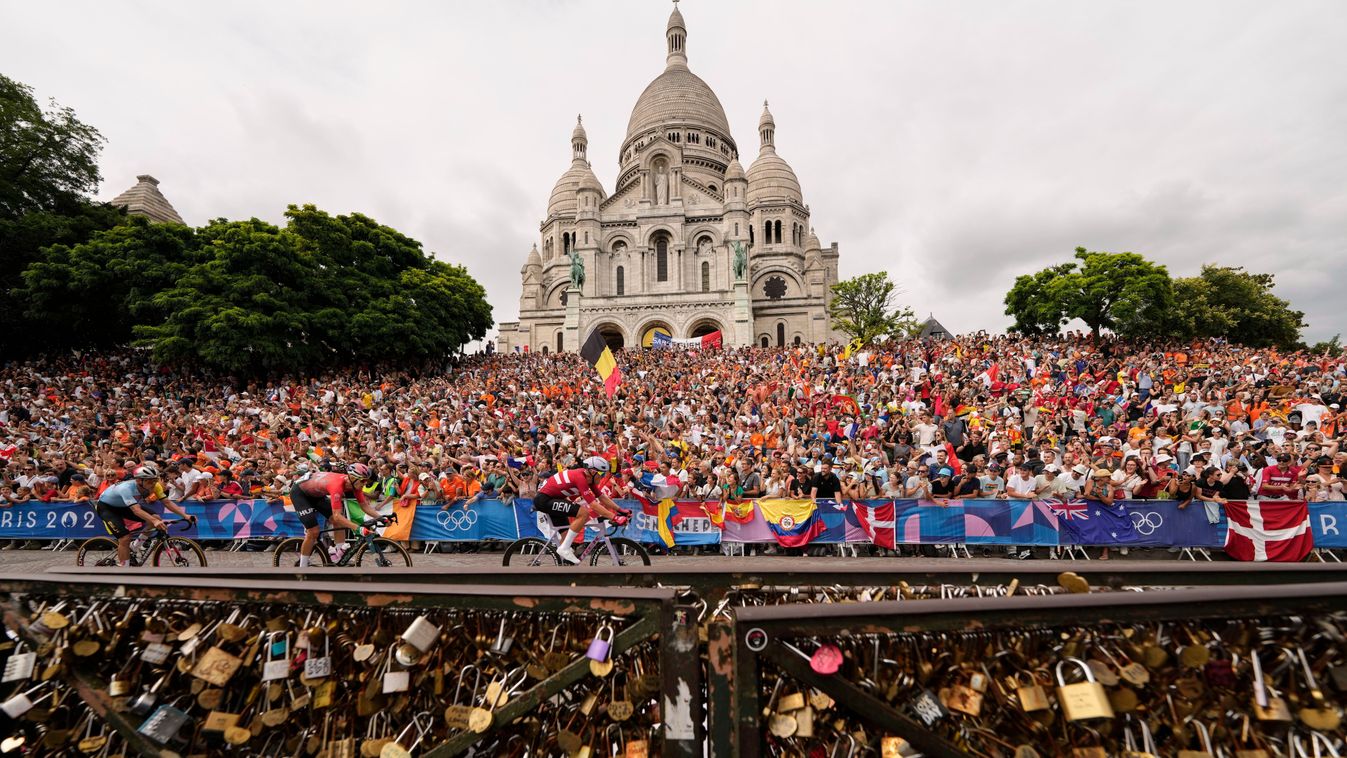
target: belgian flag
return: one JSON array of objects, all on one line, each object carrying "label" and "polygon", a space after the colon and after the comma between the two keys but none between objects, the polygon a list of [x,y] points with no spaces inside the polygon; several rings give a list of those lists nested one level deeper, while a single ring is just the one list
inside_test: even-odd
[{"label": "belgian flag", "polygon": [[598,373],[603,382],[608,396],[613,397],[621,380],[621,373],[613,355],[606,342],[596,328],[587,338],[580,350],[580,355],[592,365]]}]

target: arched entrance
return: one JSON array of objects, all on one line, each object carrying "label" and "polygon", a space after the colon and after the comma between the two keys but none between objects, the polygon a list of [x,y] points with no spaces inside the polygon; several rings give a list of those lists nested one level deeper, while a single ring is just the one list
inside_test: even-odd
[{"label": "arched entrance", "polygon": [[610,323],[606,323],[595,327],[609,348],[614,351],[621,350],[625,345],[626,338],[622,329],[615,324]]},{"label": "arched entrance", "polygon": [[701,337],[717,331],[723,331],[721,324],[713,319],[700,319],[693,323],[689,331],[689,337]]},{"label": "arched entrance", "polygon": [[672,328],[666,323],[661,321],[652,321],[643,326],[640,332],[641,336],[641,346],[647,349],[651,347],[656,333],[661,333],[670,336],[673,334]]}]

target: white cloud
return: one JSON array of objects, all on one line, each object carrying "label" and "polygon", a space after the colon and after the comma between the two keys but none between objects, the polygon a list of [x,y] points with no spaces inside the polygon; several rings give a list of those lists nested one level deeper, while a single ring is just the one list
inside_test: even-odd
[{"label": "white cloud", "polygon": [[[779,150],[799,174],[821,240],[841,243],[843,276],[884,268],[898,276],[912,305],[959,331],[1006,326],[1000,300],[1015,275],[1069,257],[1074,246],[1140,252],[1186,276],[1208,261],[1277,273],[1278,293],[1308,313],[1310,340],[1347,330],[1333,284],[1347,257],[1347,8],[1342,2],[1021,2],[740,2],[685,0],[691,67],[719,93],[747,166],[757,151],[755,128],[763,97],[771,99]],[[607,1],[455,3],[19,3],[1,5],[0,70],[73,107],[110,139],[103,158],[105,200],[150,172],[187,221],[256,216],[278,222],[286,204],[312,202],[332,212],[362,211],[419,239],[445,259],[464,264],[486,285],[499,320],[517,312],[518,269],[535,238],[550,188],[569,163],[569,136],[576,112],[584,112],[594,170],[610,189],[630,109],[644,86],[662,70],[668,4]]]}]

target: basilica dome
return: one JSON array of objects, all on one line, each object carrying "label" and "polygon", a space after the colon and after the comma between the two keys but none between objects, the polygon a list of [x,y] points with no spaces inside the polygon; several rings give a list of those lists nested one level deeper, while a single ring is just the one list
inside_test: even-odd
[{"label": "basilica dome", "polygon": [[770,200],[784,199],[803,204],[801,187],[796,174],[786,161],[777,154],[774,145],[775,122],[765,102],[764,111],[759,124],[759,131],[761,142],[760,155],[750,166],[747,172],[748,185],[747,198],[749,203]]},{"label": "basilica dome", "polygon": [[663,124],[676,123],[682,125],[709,129],[726,136],[730,133],[727,117],[717,96],[702,79],[684,67],[667,69],[653,80],[640,95],[630,117],[625,142]]}]

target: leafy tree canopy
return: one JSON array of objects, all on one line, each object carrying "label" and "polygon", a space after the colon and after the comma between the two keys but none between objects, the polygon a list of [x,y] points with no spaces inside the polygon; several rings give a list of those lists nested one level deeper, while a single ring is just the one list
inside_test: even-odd
[{"label": "leafy tree canopy", "polygon": [[34,97],[32,88],[0,74],[0,219],[14,219],[28,212],[57,210],[63,204],[95,192],[100,179],[97,160],[105,140],[96,129],[80,121],[70,108],[60,106],[53,100],[45,111]]},{"label": "leafy tree canopy", "polygon": [[1169,336],[1184,338],[1222,337],[1250,347],[1270,347],[1293,348],[1299,345],[1301,331],[1305,326],[1303,312],[1292,309],[1288,302],[1272,294],[1274,275],[1249,273],[1240,267],[1204,265],[1198,276],[1174,280],[1174,307],[1169,327]]},{"label": "leafy tree canopy", "polygon": [[1054,333],[1072,318],[1081,318],[1097,335],[1105,328],[1123,337],[1136,337],[1154,333],[1155,325],[1162,322],[1172,304],[1171,280],[1165,267],[1151,262],[1136,253],[1092,252],[1078,246],[1075,253],[1076,262],[1057,265],[1032,274],[1018,277],[1005,299],[1007,314],[1016,318],[1012,330],[1028,334]]},{"label": "leafy tree canopy", "polygon": [[881,336],[906,337],[913,333],[916,322],[911,309],[897,305],[897,288],[885,271],[861,275],[832,285],[829,310],[833,326],[866,345]]}]

